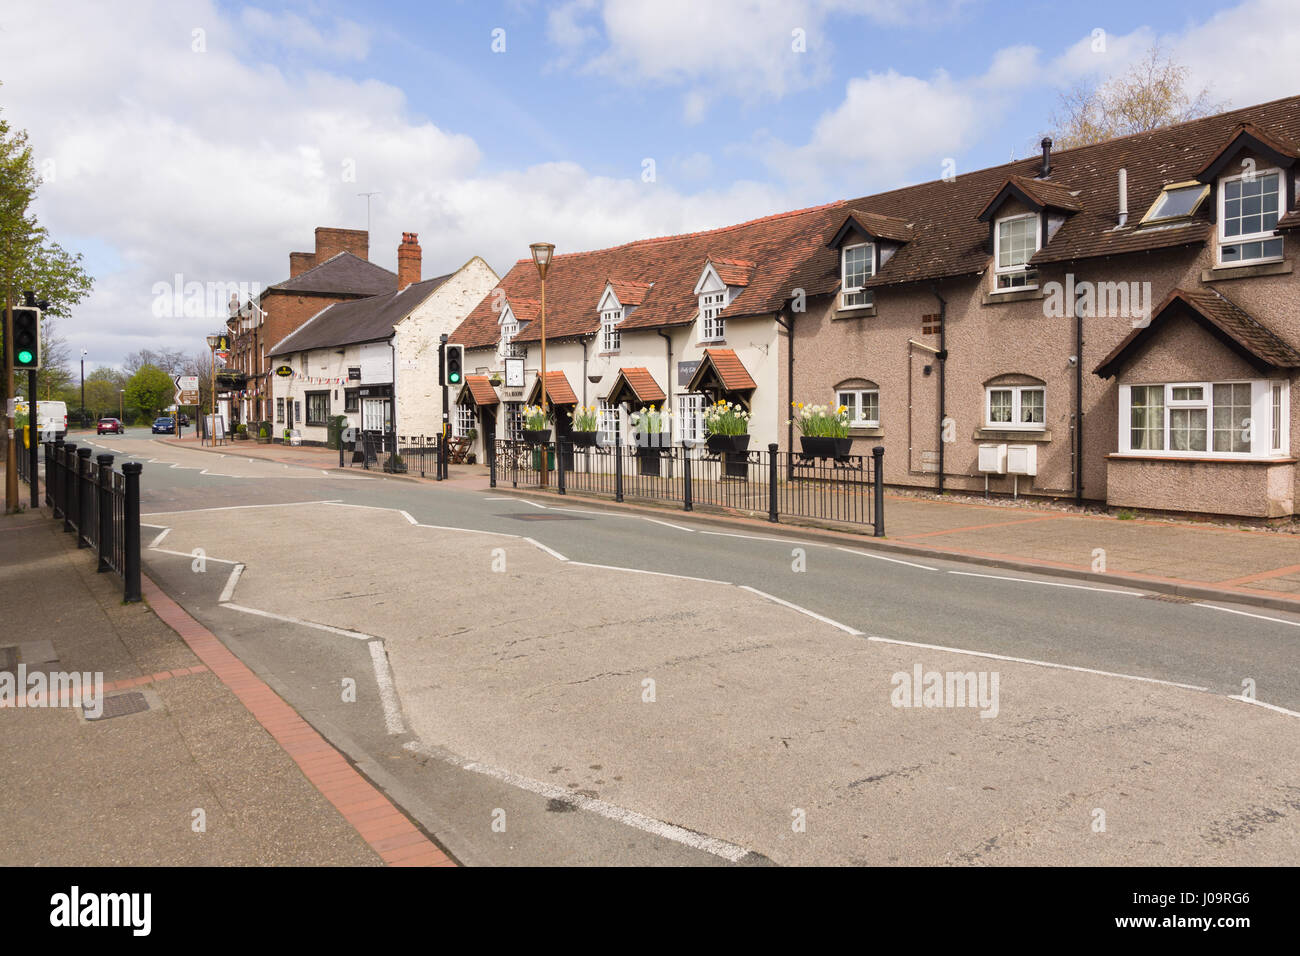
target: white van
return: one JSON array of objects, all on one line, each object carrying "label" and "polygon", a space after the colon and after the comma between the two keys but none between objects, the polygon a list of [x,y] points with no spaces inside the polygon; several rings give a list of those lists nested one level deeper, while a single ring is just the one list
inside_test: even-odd
[{"label": "white van", "polygon": [[55,440],[61,437],[66,437],[68,426],[67,406],[65,402],[59,401],[41,401],[37,400],[37,431],[43,437],[47,431],[51,431]]}]

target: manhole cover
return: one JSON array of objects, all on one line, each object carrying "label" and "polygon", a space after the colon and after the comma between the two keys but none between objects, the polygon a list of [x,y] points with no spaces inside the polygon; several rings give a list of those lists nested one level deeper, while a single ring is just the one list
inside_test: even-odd
[{"label": "manhole cover", "polygon": [[106,697],[103,701],[103,707],[102,714],[98,717],[92,717],[83,706],[83,713],[88,721],[102,720],[147,711],[149,706],[144,694],[140,692],[127,692],[122,694]]},{"label": "manhole cover", "polygon": [[1151,593],[1143,595],[1146,599],[1161,601],[1167,603],[1188,604],[1193,603],[1193,599],[1191,598],[1178,595],[1161,593]]},{"label": "manhole cover", "polygon": [[523,521],[564,520],[591,520],[577,515],[557,514],[531,513],[516,513],[514,514],[501,514],[496,516]]}]

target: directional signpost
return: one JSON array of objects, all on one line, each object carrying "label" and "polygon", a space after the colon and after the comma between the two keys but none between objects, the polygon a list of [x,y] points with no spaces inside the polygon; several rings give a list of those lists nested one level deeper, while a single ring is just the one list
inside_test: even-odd
[{"label": "directional signpost", "polygon": [[176,387],[174,400],[178,410],[178,416],[176,420],[176,433],[179,438],[182,433],[179,417],[179,409],[183,407],[194,406],[196,420],[198,416],[199,394],[199,381],[197,375],[179,375],[174,377],[174,383]]}]

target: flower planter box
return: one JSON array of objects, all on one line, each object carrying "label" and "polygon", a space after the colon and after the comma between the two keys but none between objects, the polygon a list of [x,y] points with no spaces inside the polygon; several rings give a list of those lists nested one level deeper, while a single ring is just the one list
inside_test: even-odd
[{"label": "flower planter box", "polygon": [[800,436],[802,453],[805,458],[833,458],[840,459],[847,458],[851,451],[852,443],[850,438],[837,438]]},{"label": "flower planter box", "polygon": [[575,431],[570,434],[571,442],[575,447],[586,448],[596,445],[599,432],[595,431],[586,432],[580,431]]},{"label": "flower planter box", "polygon": [[724,453],[737,454],[743,454],[747,451],[751,438],[750,434],[736,435],[716,435],[712,434],[707,437],[707,446],[710,452],[716,454]]},{"label": "flower planter box", "polygon": [[523,432],[525,442],[531,445],[539,445],[549,442],[551,434],[551,429],[540,429],[536,430],[530,429],[524,429]]},{"label": "flower planter box", "polygon": [[407,466],[404,460],[395,460],[390,457],[384,464],[384,471],[390,473],[400,474],[408,472]]},{"label": "flower planter box", "polygon": [[637,445],[637,455],[641,475],[652,476],[658,476],[662,475],[660,448]]}]

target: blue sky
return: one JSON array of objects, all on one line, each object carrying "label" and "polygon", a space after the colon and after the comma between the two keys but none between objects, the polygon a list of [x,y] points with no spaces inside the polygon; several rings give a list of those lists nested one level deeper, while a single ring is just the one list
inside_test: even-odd
[{"label": "blue sky", "polygon": [[[156,288],[174,282],[270,284],[287,276],[289,250],[310,250],[315,225],[365,226],[364,191],[374,191],[371,260],[393,269],[401,232],[419,232],[426,276],[452,270],[479,254],[502,274],[539,237],[569,251],[726,224],[938,177],[949,159],[959,173],[1032,153],[1064,89],[1121,72],[1158,40],[1217,101],[1236,107],[1300,93],[1300,32],[1292,0],[1075,4],[940,0],[579,0],[458,3],[227,2],[223,0],[7,0],[0,17],[0,107],[10,121],[29,130],[45,177],[37,210],[58,241],[84,253],[97,282],[94,293],[58,331],[98,364],[159,343],[193,350],[221,317],[158,315]],[[505,52],[493,52],[494,30],[504,30]]]}]

